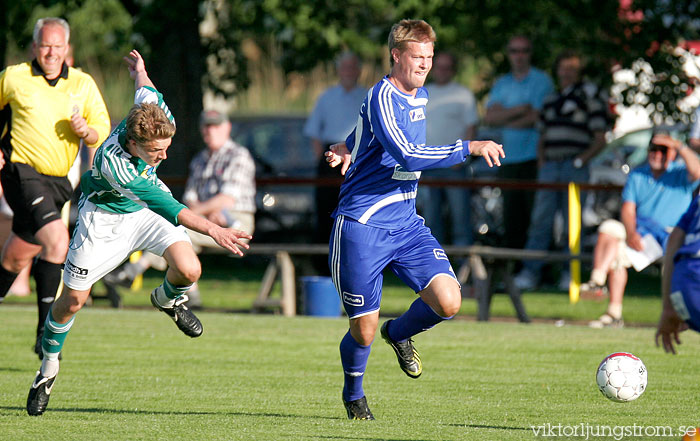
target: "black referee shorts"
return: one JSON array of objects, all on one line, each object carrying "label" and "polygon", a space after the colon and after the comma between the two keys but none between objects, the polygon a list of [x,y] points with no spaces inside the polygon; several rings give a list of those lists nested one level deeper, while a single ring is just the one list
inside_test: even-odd
[{"label": "black referee shorts", "polygon": [[73,192],[72,186],[67,178],[44,175],[39,173],[29,165],[19,163],[7,162],[0,173],[0,178],[6,200],[13,211],[12,231],[22,239],[30,243],[39,244],[35,237],[36,232],[45,225],[61,217],[61,210],[65,203],[70,199]]}]

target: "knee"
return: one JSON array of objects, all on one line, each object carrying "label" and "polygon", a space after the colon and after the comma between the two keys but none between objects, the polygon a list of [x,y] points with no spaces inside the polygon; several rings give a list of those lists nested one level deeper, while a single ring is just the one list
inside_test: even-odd
[{"label": "knee", "polygon": [[64,262],[67,255],[69,240],[68,233],[64,234],[58,234],[42,245],[43,247],[41,255],[47,261],[56,263],[60,262]]},{"label": "knee", "polygon": [[64,291],[62,294],[54,303],[52,310],[52,314],[55,320],[57,320],[61,323],[66,322],[66,317],[70,317],[76,314],[83,306],[87,297],[83,298],[82,296]]},{"label": "knee", "polygon": [[75,314],[81,309],[84,304],[84,302],[83,302],[78,299],[71,299],[68,305],[67,311],[70,315],[74,315]]},{"label": "knee", "polygon": [[351,335],[360,345],[367,346],[371,345],[375,337],[376,330],[365,329],[361,329],[354,332],[351,329]]},{"label": "knee", "polygon": [[194,259],[194,260],[187,263],[178,267],[177,270],[184,283],[190,284],[198,281],[201,276],[201,265],[198,259]]},{"label": "knee", "polygon": [[444,318],[450,318],[456,315],[459,311],[461,307],[461,293],[448,295],[440,302],[439,307],[440,310],[434,311],[439,315]]},{"label": "knee", "polygon": [[6,271],[16,274],[19,274],[31,261],[31,259],[19,259],[15,257],[6,254],[3,257],[1,264]]},{"label": "knee", "polygon": [[375,337],[378,323],[378,314],[376,315],[366,316],[356,319],[350,320],[350,333],[357,343],[364,346],[368,346],[371,345]]}]

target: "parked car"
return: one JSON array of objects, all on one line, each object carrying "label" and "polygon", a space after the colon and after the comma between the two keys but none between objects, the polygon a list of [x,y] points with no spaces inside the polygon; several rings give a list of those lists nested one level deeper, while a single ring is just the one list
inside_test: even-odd
[{"label": "parked car", "polygon": [[[316,163],[309,138],[303,135],[303,128],[306,118],[302,116],[276,116],[238,117],[232,118],[232,138],[250,150],[256,165],[256,179],[271,179],[287,177],[312,178],[316,176]],[[255,237],[257,242],[279,243],[284,242],[303,242],[310,243],[315,227],[315,215],[314,188],[310,185],[258,185],[256,199],[257,204]]]}]

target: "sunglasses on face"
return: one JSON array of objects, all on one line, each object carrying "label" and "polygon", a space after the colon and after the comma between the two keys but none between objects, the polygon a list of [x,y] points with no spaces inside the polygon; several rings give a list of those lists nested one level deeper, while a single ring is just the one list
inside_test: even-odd
[{"label": "sunglasses on face", "polygon": [[667,154],[668,150],[668,148],[664,146],[657,145],[653,145],[649,147],[649,153],[661,152],[663,154]]},{"label": "sunglasses on face", "polygon": [[526,54],[530,53],[530,49],[528,48],[508,48],[508,52],[510,53],[517,54]]}]

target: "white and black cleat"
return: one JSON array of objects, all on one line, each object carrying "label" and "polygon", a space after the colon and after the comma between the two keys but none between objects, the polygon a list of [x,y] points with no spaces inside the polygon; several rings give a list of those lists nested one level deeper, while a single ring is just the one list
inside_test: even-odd
[{"label": "white and black cleat", "polygon": [[186,303],[188,299],[187,295],[183,295],[176,299],[174,305],[168,308],[161,306],[156,299],[156,289],[151,294],[151,302],[154,307],[167,314],[175,323],[182,332],[190,337],[197,337],[201,335],[204,330],[200,321],[191,310],[187,307]]},{"label": "white and black cleat", "polygon": [[52,389],[57,375],[50,377],[44,377],[39,370],[37,371],[37,375],[30,389],[27,401],[27,411],[30,416],[38,416],[43,414],[47,407]]}]

